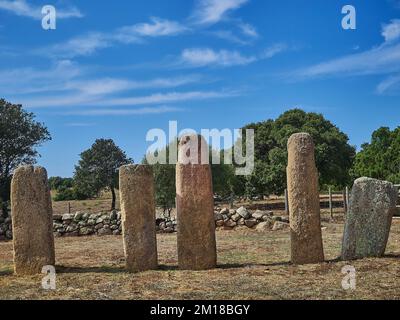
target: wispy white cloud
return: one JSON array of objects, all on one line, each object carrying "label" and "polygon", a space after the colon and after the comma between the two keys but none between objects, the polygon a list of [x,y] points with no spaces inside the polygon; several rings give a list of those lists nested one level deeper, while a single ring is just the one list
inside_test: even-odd
[{"label": "wispy white cloud", "polygon": [[296,71],[294,75],[300,78],[309,78],[333,75],[337,75],[341,76],[346,75],[358,75],[381,74],[394,72],[400,70],[400,45],[396,45],[392,46],[381,46],[361,53],[349,55],[322,63]]},{"label": "wispy white cloud", "polygon": [[211,25],[217,23],[226,17],[226,15],[230,12],[238,9],[248,2],[248,0],[197,0],[197,4],[195,9],[191,17],[195,24],[206,25]]},{"label": "wispy white cloud", "polygon": [[256,61],[256,57],[247,57],[236,51],[231,51],[225,50],[215,51],[211,49],[207,48],[195,48],[191,49],[185,49],[182,53],[181,58],[182,64],[194,67],[215,66],[220,66],[224,67],[231,66],[246,65]]},{"label": "wispy white cloud", "polygon": [[382,28],[382,35],[385,39],[386,42],[392,42],[400,38],[400,19],[394,19],[388,24],[384,24]]},{"label": "wispy white cloud", "polygon": [[201,67],[212,66],[221,67],[242,66],[250,64],[260,60],[269,59],[280,53],[290,49],[286,44],[276,44],[266,49],[260,54],[256,55],[246,56],[237,51],[222,50],[218,51],[208,48],[197,48],[185,49],[182,53],[180,59],[180,64],[184,66],[193,67]]},{"label": "wispy white cloud", "polygon": [[68,90],[73,89],[89,95],[102,95],[114,93],[131,90],[146,89],[176,88],[201,81],[201,76],[197,75],[189,75],[185,76],[181,76],[166,78],[159,78],[148,80],[138,81],[116,78],[102,78],[90,80],[90,79],[72,81],[65,83],[65,89]]},{"label": "wispy white cloud", "polygon": [[239,26],[240,29],[243,34],[251,38],[258,38],[259,36],[259,35],[255,27],[247,23],[240,23]]},{"label": "wispy white cloud", "polygon": [[400,20],[394,19],[387,24],[383,24],[381,32],[384,41],[378,46],[362,52],[352,54],[324,62],[297,70],[293,73],[286,74],[288,78],[296,80],[325,77],[362,76],[373,75],[382,75],[387,77],[379,82],[375,90],[377,94],[398,94],[400,91],[400,26]]},{"label": "wispy white cloud", "polygon": [[248,45],[254,42],[259,36],[256,30],[252,25],[240,22],[237,27],[238,27],[239,31],[237,32],[233,30],[229,29],[220,30],[209,32],[213,35],[217,37],[228,41],[234,43],[242,45]]},{"label": "wispy white cloud", "polygon": [[378,94],[395,93],[399,91],[400,87],[400,74],[397,75],[388,77],[388,78],[379,83],[376,90]]},{"label": "wispy white cloud", "polygon": [[39,53],[64,58],[73,58],[79,56],[90,56],[99,50],[119,44],[143,43],[145,37],[158,37],[175,36],[190,30],[177,22],[153,17],[151,19],[151,23],[141,23],[129,26],[125,26],[108,33],[102,32],[90,32],[70,39],[61,43],[59,43],[37,51]]},{"label": "wispy white cloud", "polygon": [[85,73],[85,69],[77,64],[69,60],[62,60],[54,63],[52,66],[47,69],[23,68],[9,69],[0,71],[0,85],[3,91],[9,94],[23,94],[38,93],[42,92],[64,90],[65,84],[74,79],[81,76]]},{"label": "wispy white cloud", "polygon": [[[42,12],[41,14],[42,7],[34,5],[30,3],[25,0],[0,0],[0,10],[4,10],[13,14],[39,20],[43,17]],[[81,18],[84,16],[77,7],[73,7],[61,8],[57,7],[57,17],[61,19],[74,18]]]},{"label": "wispy white cloud", "polygon": [[363,52],[352,54],[320,63],[298,70],[288,75],[294,77],[298,79],[311,78],[327,76],[373,75],[397,73],[400,69],[400,43],[398,43],[399,36],[397,28],[398,23],[395,19],[390,24],[384,25],[382,29],[382,36],[384,37],[385,41],[379,46]]},{"label": "wispy white cloud", "polygon": [[161,106],[159,107],[151,107],[131,109],[103,109],[105,108],[86,110],[74,111],[66,113],[63,113],[63,115],[86,116],[132,116],[136,115],[157,114],[169,113],[176,112],[180,112],[185,110],[181,108],[172,107],[168,106]]},{"label": "wispy white cloud", "polygon": [[141,23],[131,26],[124,27],[119,30],[121,34],[135,35],[143,37],[150,37],[171,36],[180,34],[186,32],[190,30],[189,28],[179,23],[179,22],[167,20],[155,17],[150,18],[151,23]]},{"label": "wispy white cloud", "polygon": [[287,44],[283,43],[277,43],[279,44],[275,44],[265,49],[261,56],[262,58],[267,59],[271,58],[277,55],[278,54],[288,50],[289,48]]},{"label": "wispy white cloud", "polygon": [[[56,63],[48,69],[42,69],[24,68],[0,71],[0,85],[6,94],[28,107],[56,107],[82,105],[111,105],[148,104],[160,102],[178,101],[188,99],[201,99],[200,93],[184,93],[156,94],[151,96],[125,99],[114,98],[116,95],[125,92],[129,95],[130,91],[148,89],[153,90],[175,88],[206,81],[201,75],[191,74],[171,77],[137,80],[110,77],[104,78],[91,78],[93,70],[89,68],[84,68],[68,60],[64,60]],[[218,93],[205,92],[203,98],[218,97]]]},{"label": "wispy white cloud", "polygon": [[116,37],[110,36],[106,34],[102,33],[88,33],[88,34],[79,36],[58,44],[53,45],[46,48],[37,50],[37,53],[44,54],[61,58],[68,58],[70,59],[79,56],[90,56],[98,50],[103,49],[109,47],[116,41]]},{"label": "wispy white cloud", "polygon": [[27,108],[50,108],[73,107],[79,107],[83,106],[88,107],[107,107],[149,105],[156,104],[164,104],[190,101],[194,101],[225,98],[239,95],[239,92],[215,91],[191,91],[187,92],[154,93],[150,95],[119,98],[115,98],[103,96],[96,96],[84,94],[66,94],[54,96],[43,96],[30,98],[14,98],[13,101],[22,104]]},{"label": "wispy white cloud", "polygon": [[238,36],[231,31],[233,30],[219,30],[211,32],[211,34],[218,38],[229,41],[230,42],[242,45],[246,45],[250,43],[249,42],[247,39],[243,39]]},{"label": "wispy white cloud", "polygon": [[192,91],[188,92],[179,92],[161,93],[157,93],[146,96],[134,97],[122,98],[110,99],[107,101],[99,101],[94,105],[99,106],[105,106],[109,105],[118,106],[132,106],[150,104],[161,104],[188,101],[215,99],[237,96],[238,94],[237,92],[213,91]]},{"label": "wispy white cloud", "polygon": [[[199,91],[156,93],[148,95],[132,96],[132,91],[145,89],[154,90],[182,87],[186,85],[209,81],[200,75],[192,74],[170,77],[147,79],[142,81],[122,78],[92,78],[93,69],[87,67],[83,68],[67,59],[56,63],[48,69],[42,69],[24,68],[0,71],[0,86],[10,100],[22,104],[27,108],[58,108],[78,106],[83,107],[94,106],[109,107],[146,105],[198,100],[215,99],[232,96],[235,92]],[[119,97],[122,92],[125,98]]]}]

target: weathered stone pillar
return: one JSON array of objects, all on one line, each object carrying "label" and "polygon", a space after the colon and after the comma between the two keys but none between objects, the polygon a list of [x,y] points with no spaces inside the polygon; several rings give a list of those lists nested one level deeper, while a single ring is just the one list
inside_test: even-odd
[{"label": "weathered stone pillar", "polygon": [[156,222],[154,192],[154,180],[152,168],[146,165],[127,165],[121,167],[119,171],[119,178],[120,198],[123,240],[124,251],[126,260],[126,266],[129,272],[139,272],[149,270],[156,269],[158,265],[156,233]]},{"label": "weathered stone pillar", "polygon": [[356,180],[352,189],[350,200],[348,213],[346,216],[345,227],[342,246],[342,260],[350,260],[368,257],[380,257],[384,255],[390,231],[393,216],[396,210],[397,190],[392,183],[364,177]]},{"label": "weathered stone pillar", "polygon": [[50,265],[55,266],[55,254],[53,230],[53,216],[51,199],[46,170],[40,167],[27,166],[23,166],[14,171],[11,187],[11,203],[14,255],[14,269],[16,274],[21,275],[33,275],[41,273],[43,266]]},{"label": "weathered stone pillar", "polygon": [[318,263],[324,261],[323,247],[320,216],[320,209],[318,179],[318,173],[315,165],[314,146],[312,137],[306,133],[299,133],[291,136],[288,142],[288,158],[287,177],[290,213],[291,241],[291,257],[292,263],[297,264]]},{"label": "weathered stone pillar", "polygon": [[178,261],[180,269],[197,270],[203,270],[215,268],[217,263],[214,210],[214,203],[212,181],[211,167],[208,163],[208,147],[204,137],[193,135],[183,137],[179,144],[179,148],[178,163],[176,169],[177,211],[178,229],[177,242],[178,240]]}]

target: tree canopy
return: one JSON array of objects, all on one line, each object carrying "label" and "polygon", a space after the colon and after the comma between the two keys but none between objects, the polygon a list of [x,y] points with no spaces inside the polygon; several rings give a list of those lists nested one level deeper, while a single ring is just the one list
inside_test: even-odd
[{"label": "tree canopy", "polygon": [[386,127],[381,127],[372,134],[371,142],[363,144],[360,151],[357,155],[355,161],[353,174],[355,178],[365,176],[382,180],[386,180],[398,184],[400,183],[400,126],[392,131]]},{"label": "tree canopy", "polygon": [[107,189],[111,191],[112,195],[112,201],[111,210],[115,209],[116,196],[115,189],[118,188],[118,173],[121,166],[128,164],[133,163],[132,159],[128,158],[124,151],[115,145],[114,141],[110,139],[97,139],[91,148],[81,153],[81,158],[77,166],[75,167],[74,180],[76,191],[88,197],[92,197],[99,194],[100,191]]},{"label": "tree canopy", "polygon": [[[165,216],[170,215],[171,211],[175,206],[176,186],[175,168],[175,164],[163,164],[157,163],[152,165],[154,177],[155,193],[155,197],[156,205],[162,208]],[[165,155],[166,159],[169,159],[170,145],[163,149],[155,152],[158,155]],[[146,157],[142,160],[144,164],[148,164]]]},{"label": "tree canopy", "polygon": [[347,135],[342,132],[334,125],[320,114],[314,113],[308,113],[299,109],[294,109],[286,112],[276,119],[247,125],[244,129],[255,129],[255,169],[252,175],[245,178],[246,193],[252,196],[257,195],[282,194],[286,185],[287,147],[287,141],[292,134],[300,132],[307,132],[313,137],[315,145],[316,166],[317,166],[319,173],[320,186],[330,186],[342,187],[350,182],[349,170],[351,169],[355,155],[355,148],[348,143],[349,139]]},{"label": "tree canopy", "polygon": [[11,176],[13,172],[18,166],[26,164],[34,164],[39,154],[36,148],[46,141],[51,140],[50,134],[48,130],[43,124],[36,121],[34,114],[24,110],[21,105],[12,104],[0,98],[0,198],[2,205],[3,213],[7,208],[7,202],[9,201]]},{"label": "tree canopy", "polygon": [[56,177],[50,177],[49,180],[49,185],[51,190],[58,190],[62,188],[72,188],[73,186],[73,179],[71,178],[63,178],[58,176]]}]

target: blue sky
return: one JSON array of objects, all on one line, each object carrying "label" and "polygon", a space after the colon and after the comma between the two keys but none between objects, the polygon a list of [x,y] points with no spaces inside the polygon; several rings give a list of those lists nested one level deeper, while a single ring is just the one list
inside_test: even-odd
[{"label": "blue sky", "polygon": [[[50,175],[71,176],[82,151],[90,147],[96,138],[111,138],[139,163],[150,144],[145,139],[147,131],[154,128],[168,129],[168,121],[178,121],[179,130],[186,128],[235,129],[249,123],[277,117],[286,110],[296,107],[321,113],[349,135],[351,144],[358,146],[368,141],[373,130],[381,126],[398,127],[400,120],[400,0],[306,0],[167,0],[63,1],[0,0],[0,96],[14,103],[20,103],[48,126],[53,139],[40,148],[39,164],[46,167]],[[56,30],[43,30],[41,26],[41,7],[48,4],[54,5],[58,14]],[[342,6],[352,4],[357,11],[357,30],[342,29]]]}]

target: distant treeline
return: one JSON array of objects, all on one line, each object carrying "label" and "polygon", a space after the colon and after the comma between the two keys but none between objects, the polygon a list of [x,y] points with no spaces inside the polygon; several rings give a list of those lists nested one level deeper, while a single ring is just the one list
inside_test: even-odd
[{"label": "distant treeline", "polygon": [[[316,163],[319,173],[320,186],[323,191],[332,188],[336,190],[342,190],[358,177],[365,176],[400,183],[400,127],[392,131],[388,128],[380,128],[372,134],[371,142],[362,145],[360,152],[356,153],[356,148],[349,144],[349,139],[347,135],[320,114],[305,112],[299,109],[294,109],[286,112],[276,119],[246,125],[243,129],[255,129],[255,170],[251,176],[235,176],[235,165],[212,165],[214,192],[220,197],[227,200],[237,197],[244,197],[253,198],[271,195],[282,195],[286,186],[287,146],[287,140],[295,132],[309,132],[315,141]],[[89,180],[96,181],[95,175],[82,169],[91,167],[84,163],[89,161],[81,159],[73,180],[67,179],[61,183],[59,178],[52,178],[58,181],[57,194],[54,200],[68,200],[84,198],[88,196],[94,196],[100,189],[90,187]],[[155,177],[157,204],[168,211],[175,205],[175,166],[157,164],[153,166]],[[109,153],[98,151],[99,163],[105,163]],[[110,141],[113,146],[114,151],[122,155],[123,151]],[[168,159],[169,145],[164,149],[158,151],[167,153]],[[115,168],[113,180],[118,181],[117,170]],[[210,155],[214,152],[220,152],[223,160],[223,151],[211,150]],[[124,162],[131,163],[126,157],[120,157]],[[103,140],[98,140],[91,149],[95,148],[98,143]],[[142,162],[146,163],[145,157]]]},{"label": "distant treeline", "polygon": [[[276,119],[246,125],[243,129],[255,129],[255,169],[250,176],[235,176],[235,164],[212,165],[214,192],[222,198],[246,197],[250,198],[282,194],[286,186],[287,142],[291,135],[298,132],[307,132],[314,138],[316,163],[319,173],[320,188],[326,190],[330,187],[336,190],[341,190],[346,186],[351,186],[353,180],[363,175],[400,184],[400,127],[393,130],[383,127],[372,133],[371,141],[362,145],[360,151],[356,154],[356,148],[349,144],[349,137],[321,114],[309,113],[299,109],[293,109],[284,113]],[[52,138],[45,125],[36,121],[34,114],[24,110],[21,105],[14,105],[0,98],[0,205],[4,214],[8,210],[10,195],[10,185],[13,171],[19,166],[25,164],[34,164],[39,156],[36,148]],[[89,149],[81,153],[79,162],[75,167],[73,178],[50,177],[50,185],[54,192],[54,200],[80,200],[95,197],[105,190],[110,191],[112,196],[111,209],[115,208],[116,194],[118,187],[118,170],[120,166],[134,162],[110,139],[97,139]],[[154,168],[157,204],[167,211],[175,204],[175,166],[156,164]],[[168,146],[158,152],[169,152]],[[214,152],[220,152],[223,160],[223,151],[210,150]],[[247,147],[243,142],[243,151]]]}]

